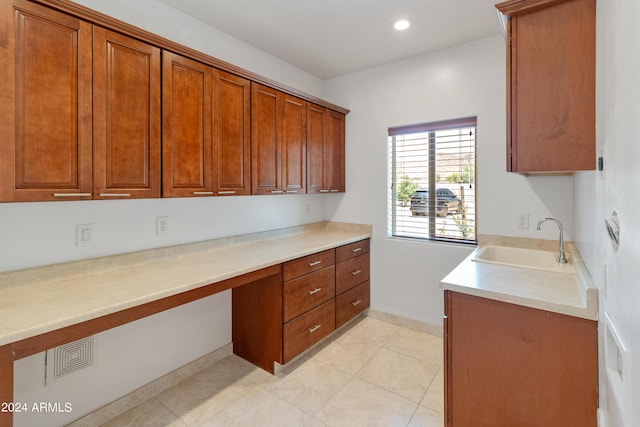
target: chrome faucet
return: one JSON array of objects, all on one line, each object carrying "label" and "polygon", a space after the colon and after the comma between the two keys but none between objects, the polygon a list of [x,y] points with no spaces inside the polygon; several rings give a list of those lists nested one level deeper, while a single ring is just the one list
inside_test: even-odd
[{"label": "chrome faucet", "polygon": [[559,251],[557,256],[556,261],[563,264],[567,263],[567,258],[566,258],[563,246],[563,228],[562,223],[558,220],[554,218],[550,217],[546,217],[538,222],[537,227],[538,232],[541,228],[541,225],[546,221],[553,221],[558,225],[559,229]]}]

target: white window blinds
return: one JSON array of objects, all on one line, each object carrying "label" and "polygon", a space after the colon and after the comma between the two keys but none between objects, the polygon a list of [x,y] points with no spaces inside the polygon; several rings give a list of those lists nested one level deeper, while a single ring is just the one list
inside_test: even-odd
[{"label": "white window blinds", "polygon": [[389,204],[388,222],[389,234],[393,236],[476,244],[476,117],[468,118],[391,128],[389,130]]}]

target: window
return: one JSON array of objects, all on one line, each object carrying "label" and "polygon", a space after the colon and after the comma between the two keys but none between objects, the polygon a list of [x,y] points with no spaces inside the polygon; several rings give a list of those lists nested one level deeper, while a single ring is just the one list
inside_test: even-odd
[{"label": "window", "polygon": [[390,128],[389,133],[389,179],[390,183],[388,225],[390,235],[394,236],[476,244],[476,117],[461,119]]}]

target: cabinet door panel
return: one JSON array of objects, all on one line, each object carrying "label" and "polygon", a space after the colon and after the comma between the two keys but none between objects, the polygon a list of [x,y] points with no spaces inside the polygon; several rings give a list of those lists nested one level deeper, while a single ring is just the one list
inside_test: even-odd
[{"label": "cabinet door panel", "polygon": [[280,117],[281,155],[281,162],[282,184],[284,192],[299,193],[306,193],[306,102],[297,98],[284,94],[282,102],[282,113]]},{"label": "cabinet door panel", "polygon": [[212,163],[212,117],[211,113],[212,103],[211,89],[213,68],[203,64],[163,50],[162,58],[163,62],[163,197],[181,197],[213,194]]},{"label": "cabinet door panel", "polygon": [[94,27],[94,198],[110,197],[127,194],[131,197],[160,197],[160,49],[99,27]]},{"label": "cabinet door panel", "polygon": [[279,116],[279,108],[281,93],[273,89],[254,83],[252,87],[252,99],[251,103],[252,117],[251,151],[252,155],[252,194],[270,194],[275,191],[282,191],[280,179],[280,147],[278,126]]},{"label": "cabinet door panel", "polygon": [[2,25],[8,36],[2,43],[3,67],[1,79],[2,103],[0,130],[3,136],[0,200],[10,201],[51,200],[66,198],[90,198],[92,186],[91,177],[92,148],[91,121],[91,59],[91,24],[25,1],[3,2]]},{"label": "cabinet door panel", "polygon": [[312,193],[322,192],[322,190],[328,190],[325,186],[324,176],[325,164],[325,140],[326,136],[325,123],[325,117],[328,109],[309,103],[307,110],[307,192]]},{"label": "cabinet door panel", "polygon": [[250,81],[216,69],[214,73],[214,118],[214,192],[219,195],[246,195],[251,193],[250,180],[251,167],[250,160],[251,103]]},{"label": "cabinet door panel", "polygon": [[597,359],[597,322],[454,292],[447,291],[446,308],[446,378],[448,427],[467,426],[556,426],[595,427],[598,396],[597,389],[598,366]]},{"label": "cabinet door panel", "polygon": [[327,132],[325,147],[325,164],[324,168],[325,174],[325,187],[331,192],[345,192],[345,115],[340,113],[329,110],[326,117],[328,122],[326,126]]}]

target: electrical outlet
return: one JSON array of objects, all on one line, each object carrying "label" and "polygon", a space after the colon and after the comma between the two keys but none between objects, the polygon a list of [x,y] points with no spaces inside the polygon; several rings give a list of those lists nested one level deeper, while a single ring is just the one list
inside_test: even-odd
[{"label": "electrical outlet", "polygon": [[76,246],[88,246],[93,244],[94,236],[94,224],[76,224]]},{"label": "electrical outlet", "polygon": [[529,229],[529,217],[528,213],[521,213],[517,215],[516,219],[517,223],[517,228],[522,229]]},{"label": "electrical outlet", "polygon": [[167,235],[169,231],[169,217],[167,216],[158,216],[160,217],[156,217],[156,235],[159,236],[163,235]]}]

